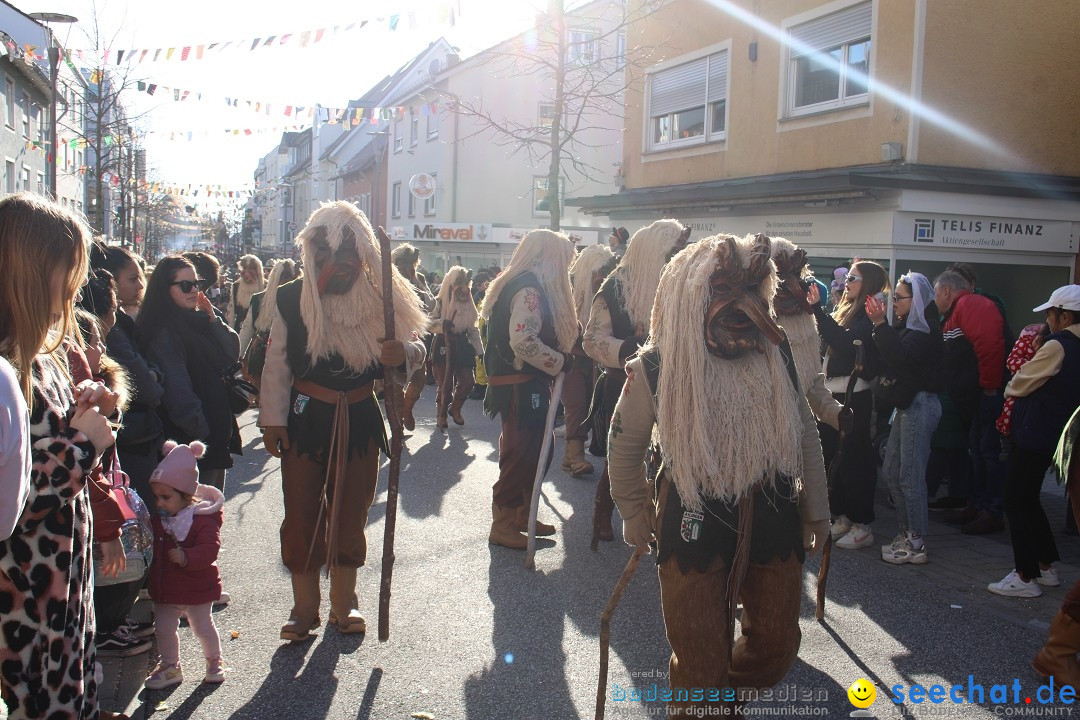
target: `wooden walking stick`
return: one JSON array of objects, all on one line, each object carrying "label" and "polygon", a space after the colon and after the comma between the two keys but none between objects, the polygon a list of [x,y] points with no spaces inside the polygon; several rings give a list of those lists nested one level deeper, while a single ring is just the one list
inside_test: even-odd
[{"label": "wooden walking stick", "polygon": [[[387,641],[389,636],[389,608],[393,567],[395,559],[394,546],[400,465],[400,458],[403,440],[403,425],[396,403],[395,381],[393,375],[395,368],[384,367],[383,388],[387,419],[390,425],[391,437],[384,533],[384,541],[379,601],[378,638],[381,643]],[[391,261],[390,239],[383,228],[379,227],[376,232],[379,241],[382,264],[382,288],[384,316],[384,336],[387,341],[396,339],[393,297],[393,275]]]},{"label": "wooden walking stick", "polygon": [[[440,430],[446,429],[443,424],[447,421],[448,412],[451,401],[453,384],[451,380],[452,367],[451,362],[451,333],[443,323],[442,327],[443,333],[444,370],[443,381],[440,385],[437,400],[437,425]],[[456,317],[457,308],[454,308],[448,321],[452,327],[453,322]]]},{"label": "wooden walking stick", "polygon": [[[823,548],[817,583],[816,606],[816,619],[820,621],[824,618],[825,597],[826,585],[831,562],[832,539],[830,531],[827,537]],[[854,368],[848,378],[847,390],[844,403],[840,413],[850,412],[851,398],[859,375],[863,372],[865,349],[861,340],[854,340],[853,345],[856,351],[856,359]],[[840,466],[843,453],[843,446],[847,433],[842,423],[838,419],[839,431],[839,440],[836,453],[828,469],[827,480],[829,484],[834,482]]]},{"label": "wooden walking stick", "polygon": [[630,581],[644,552],[641,548],[635,548],[634,552],[623,571],[601,616],[600,631],[600,670],[597,689],[595,715],[596,720],[603,720],[605,713],[607,680],[608,676],[610,633],[610,621],[625,589]]},{"label": "wooden walking stick", "polygon": [[536,529],[538,513],[538,506],[544,477],[548,466],[547,457],[552,448],[554,424],[565,378],[565,373],[561,371],[555,379],[551,394],[550,402],[546,418],[544,435],[536,472],[531,500],[528,527],[528,537],[525,563],[525,567],[529,569],[535,569]]}]

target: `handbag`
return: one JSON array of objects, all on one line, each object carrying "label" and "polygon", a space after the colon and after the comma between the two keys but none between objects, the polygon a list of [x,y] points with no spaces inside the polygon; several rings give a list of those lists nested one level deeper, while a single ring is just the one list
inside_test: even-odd
[{"label": "handbag", "polygon": [[234,415],[243,414],[251,405],[252,399],[258,395],[259,390],[240,375],[242,364],[238,362],[224,371],[223,377],[225,384],[230,407]]},{"label": "handbag", "polygon": [[248,377],[260,378],[264,367],[269,338],[269,333],[265,332],[256,332],[250,340],[244,355],[244,364]]},{"label": "handbag", "polygon": [[115,577],[105,576],[101,571],[103,559],[99,543],[95,541],[92,548],[94,564],[94,581],[96,585],[106,586],[138,581],[142,580],[152,560],[153,554],[153,531],[149,512],[139,495],[131,489],[128,475],[121,468],[115,449],[111,454],[110,468],[104,472],[104,477],[110,481],[112,495],[119,507],[124,520],[120,530],[120,539],[126,558],[126,568]]}]

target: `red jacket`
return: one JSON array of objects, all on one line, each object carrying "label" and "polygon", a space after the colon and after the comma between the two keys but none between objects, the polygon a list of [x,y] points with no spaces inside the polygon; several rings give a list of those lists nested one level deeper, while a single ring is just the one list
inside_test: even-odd
[{"label": "red jacket", "polygon": [[[190,528],[184,539],[179,541],[166,531],[161,518],[156,512],[151,515],[154,532],[154,553],[147,584],[150,597],[157,603],[183,605],[199,605],[218,601],[222,588],[216,559],[220,548],[220,530],[223,519],[223,495],[215,488],[200,484],[196,490],[194,512]],[[171,561],[168,552],[178,546],[183,550],[188,560],[183,568]]]},{"label": "red jacket", "polygon": [[971,404],[977,410],[979,390],[1001,390],[1004,384],[1005,356],[1004,322],[1001,311],[995,303],[987,297],[966,291],[955,300],[946,318],[943,330],[945,345],[944,363],[949,392],[960,405]]}]

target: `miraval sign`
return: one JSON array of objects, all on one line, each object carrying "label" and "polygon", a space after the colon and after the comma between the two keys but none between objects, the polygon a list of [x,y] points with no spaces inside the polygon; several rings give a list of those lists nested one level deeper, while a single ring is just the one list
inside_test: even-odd
[{"label": "miraval sign", "polygon": [[398,240],[428,240],[452,242],[491,242],[491,224],[469,223],[429,223],[424,225],[414,224],[408,227],[393,227],[394,238]]}]

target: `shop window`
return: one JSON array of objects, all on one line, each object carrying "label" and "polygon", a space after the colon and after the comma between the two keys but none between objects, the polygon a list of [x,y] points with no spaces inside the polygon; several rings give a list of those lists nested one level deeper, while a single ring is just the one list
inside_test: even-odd
[{"label": "shop window", "polygon": [[869,104],[869,86],[872,16],[872,2],[864,2],[790,28],[787,101],[786,114],[791,117],[861,105]]},{"label": "shop window", "polygon": [[649,82],[649,135],[647,150],[663,150],[725,139],[726,131],[728,64],[728,51],[724,50],[652,73]]}]

